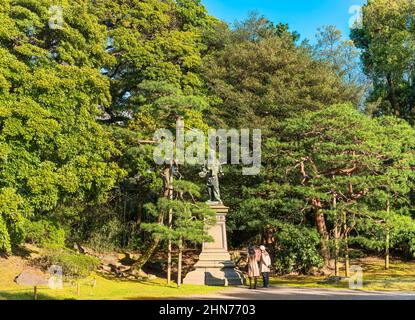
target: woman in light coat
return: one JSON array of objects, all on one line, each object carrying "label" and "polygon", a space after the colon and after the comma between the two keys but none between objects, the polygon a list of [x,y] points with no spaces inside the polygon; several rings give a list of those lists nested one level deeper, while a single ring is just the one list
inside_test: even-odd
[{"label": "woman in light coat", "polygon": [[251,246],[250,246],[248,250],[248,271],[249,285],[249,289],[252,289],[252,279],[254,279],[254,285],[253,289],[256,289],[257,285],[257,279],[260,275],[260,272],[256,255],[255,248]]},{"label": "woman in light coat", "polygon": [[263,287],[265,288],[269,288],[269,275],[271,264],[271,259],[269,254],[266,250],[265,246],[261,245],[260,248],[261,252],[260,269],[261,274],[262,272],[263,282]]}]

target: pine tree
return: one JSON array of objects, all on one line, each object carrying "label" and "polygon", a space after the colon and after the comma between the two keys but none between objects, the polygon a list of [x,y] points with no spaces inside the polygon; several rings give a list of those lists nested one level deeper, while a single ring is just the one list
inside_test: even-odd
[{"label": "pine tree", "polygon": [[[168,199],[164,197],[160,198],[156,204],[148,204],[146,207],[153,215],[158,217],[158,223],[148,223],[142,224],[143,230],[150,233],[159,240],[171,241],[176,244],[179,250],[178,279],[178,285],[180,288],[182,277],[182,254],[185,247],[186,243],[200,244],[204,241],[212,240],[207,232],[207,228],[215,223],[215,213],[209,206],[204,203],[195,201],[200,197],[199,187],[189,181],[181,180],[177,180],[174,184],[174,192],[173,199]],[[167,223],[167,217],[172,211],[172,220],[171,224]]]}]

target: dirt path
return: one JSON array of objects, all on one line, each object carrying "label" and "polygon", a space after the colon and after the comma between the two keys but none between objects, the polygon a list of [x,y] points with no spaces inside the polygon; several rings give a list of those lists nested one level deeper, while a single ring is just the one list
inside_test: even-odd
[{"label": "dirt path", "polygon": [[230,299],[245,300],[329,300],[415,300],[415,293],[409,292],[393,292],[363,291],[345,290],[331,289],[309,288],[285,287],[271,287],[267,289],[250,290],[246,288],[237,288],[228,290],[217,294],[201,296],[188,297],[194,299],[213,299],[226,300]]}]

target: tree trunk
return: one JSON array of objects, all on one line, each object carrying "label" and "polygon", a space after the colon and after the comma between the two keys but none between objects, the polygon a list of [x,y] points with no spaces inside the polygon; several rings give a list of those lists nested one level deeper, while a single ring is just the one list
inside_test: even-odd
[{"label": "tree trunk", "polygon": [[389,253],[390,241],[390,234],[388,228],[386,232],[385,245],[385,270],[388,270],[389,268],[390,252]]},{"label": "tree trunk", "polygon": [[275,235],[278,230],[279,229],[271,225],[267,225],[263,230],[261,244],[265,245],[267,249],[271,256],[275,256],[276,250],[276,242]]},{"label": "tree trunk", "polygon": [[159,236],[155,238],[154,237],[152,241],[147,247],[147,249],[132,266],[132,269],[135,270],[141,270],[141,268],[145,265],[152,255],[157,247],[158,247],[160,240]]},{"label": "tree trunk", "polygon": [[344,240],[345,246],[344,248],[345,252],[345,277],[349,277],[350,275],[350,261],[348,251],[348,239],[347,220],[347,214],[348,213],[344,212],[343,217]]},{"label": "tree trunk", "polygon": [[183,243],[182,239],[180,239],[179,246],[178,267],[178,272],[177,283],[179,289],[181,287],[182,279],[182,261],[183,247]]},{"label": "tree trunk", "polygon": [[328,246],[328,240],[329,240],[325,219],[324,214],[321,208],[321,203],[319,199],[314,199],[316,200],[313,200],[315,214],[315,218],[317,230],[321,238],[321,242],[320,247],[321,253],[325,261],[325,265],[328,266],[329,264],[330,258],[330,254]]},{"label": "tree trunk", "polygon": [[[167,280],[167,284],[171,284],[172,264],[172,242],[170,238],[168,241],[168,261]],[[170,168],[168,180],[168,190],[169,188],[168,196],[170,200],[173,200],[174,195],[173,194],[173,178],[172,165],[170,165]],[[172,229],[173,219],[173,213],[172,209],[169,209],[168,218],[168,225],[170,229]]]},{"label": "tree trunk", "polygon": [[[337,211],[336,213],[336,217],[335,221],[334,234],[335,240],[334,238],[335,246],[335,275],[338,276],[339,276],[340,269],[339,266],[339,235],[337,223]],[[333,194],[333,209],[336,210],[337,204],[336,194]]]},{"label": "tree trunk", "polygon": [[339,276],[340,271],[339,258],[339,249],[338,232],[338,227],[336,226],[334,231],[335,235],[335,275],[338,276]]},{"label": "tree trunk", "polygon": [[397,100],[396,95],[395,85],[391,75],[387,75],[387,81],[389,89],[389,100],[390,102],[395,116],[400,116],[400,112]]},{"label": "tree trunk", "polygon": [[345,276],[347,279],[350,275],[350,260],[347,250],[349,249],[346,249],[345,260]]},{"label": "tree trunk", "polygon": [[[170,238],[168,241],[168,249],[167,274],[167,282],[168,286],[171,282],[172,266],[172,242]],[[170,213],[171,209],[169,211],[169,228],[171,228],[172,222],[172,214]]]},{"label": "tree trunk", "polygon": [[[160,237],[154,237],[151,242],[147,247],[147,249],[140,257],[132,266],[131,270],[140,270],[147,262],[154,252],[158,246],[160,242]],[[171,170],[170,165],[166,165],[162,173],[164,185],[164,189],[163,196],[168,198],[170,194],[170,178]],[[163,226],[164,216],[164,212],[160,209],[158,217],[158,223]]]},{"label": "tree trunk", "polygon": [[[387,225],[387,221],[386,222],[385,220],[386,225],[386,229],[385,244],[385,270],[387,270],[389,269],[390,251],[390,233],[389,229]],[[390,211],[390,202],[388,198],[387,205],[387,220],[388,220],[389,215]]]},{"label": "tree trunk", "polygon": [[138,206],[137,210],[136,219],[136,223],[137,229],[139,229],[142,221],[142,212],[143,208],[142,201],[139,200],[140,205]]}]

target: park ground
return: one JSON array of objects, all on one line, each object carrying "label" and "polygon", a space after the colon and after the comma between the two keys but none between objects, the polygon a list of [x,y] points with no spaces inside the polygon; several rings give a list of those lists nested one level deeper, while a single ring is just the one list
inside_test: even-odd
[{"label": "park ground", "polygon": [[[45,286],[38,289],[38,299],[115,300],[187,298],[226,299],[234,298],[247,299],[314,299],[337,298],[341,299],[380,298],[415,298],[415,261],[392,260],[390,270],[384,270],[382,259],[375,257],[355,259],[352,264],[361,266],[363,270],[363,287],[357,290],[349,290],[349,282],[323,283],[327,276],[309,276],[291,275],[271,278],[272,289],[268,290],[259,289],[255,291],[244,288],[232,288],[184,285],[179,289],[175,284],[167,286],[164,278],[157,277],[150,281],[116,279],[101,274],[95,273],[88,277],[75,282],[65,282],[63,289],[53,290]],[[16,256],[6,258],[0,258],[0,300],[33,299],[33,288],[17,285],[13,279],[24,270],[30,269],[34,272],[39,271],[34,268],[27,259]],[[92,285],[96,278],[96,286]]]}]

